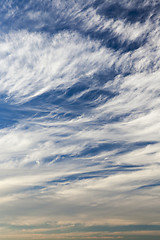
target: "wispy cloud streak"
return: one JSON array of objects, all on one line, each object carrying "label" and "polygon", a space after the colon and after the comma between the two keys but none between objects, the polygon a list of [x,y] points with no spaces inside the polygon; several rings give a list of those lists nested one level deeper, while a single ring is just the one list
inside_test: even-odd
[{"label": "wispy cloud streak", "polygon": [[[143,1],[141,6],[136,7],[137,1],[123,1],[116,7],[117,1],[53,1],[43,1],[37,0],[26,3],[14,1],[6,1],[1,8],[3,24],[1,29],[0,46],[0,109],[1,113],[0,122],[0,206],[0,222],[6,231],[11,231],[5,229],[15,229],[15,234],[25,232],[38,239],[43,239],[47,231],[48,237],[81,239],[79,235],[74,232],[93,226],[119,226],[138,225],[159,226],[159,193],[160,181],[159,174],[160,140],[159,75],[159,28],[157,3],[150,1]],[[119,231],[112,234],[109,229],[107,234],[83,234],[82,238],[113,239],[133,235],[146,235],[147,232],[129,232],[123,233]],[[64,232],[55,232],[64,227]],[[159,235],[159,232],[150,232],[154,235]],[[144,16],[142,8],[147,12]],[[9,20],[13,21],[9,27]],[[11,237],[6,235],[6,239]]]}]

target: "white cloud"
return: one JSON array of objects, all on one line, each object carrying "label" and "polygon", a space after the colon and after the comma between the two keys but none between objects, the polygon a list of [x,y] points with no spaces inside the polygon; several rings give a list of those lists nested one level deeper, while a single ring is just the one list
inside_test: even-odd
[{"label": "white cloud", "polygon": [[68,87],[83,77],[91,76],[96,72],[108,68],[109,62],[111,57],[115,58],[112,53],[91,40],[83,38],[78,33],[63,32],[56,35],[52,38],[43,34],[29,33],[24,31],[17,33],[12,33],[1,38],[1,49],[3,49],[1,55],[1,63],[3,67],[0,72],[1,76],[1,93],[5,92],[13,99],[17,102],[24,102],[34,97],[59,86],[64,87],[62,86]]}]

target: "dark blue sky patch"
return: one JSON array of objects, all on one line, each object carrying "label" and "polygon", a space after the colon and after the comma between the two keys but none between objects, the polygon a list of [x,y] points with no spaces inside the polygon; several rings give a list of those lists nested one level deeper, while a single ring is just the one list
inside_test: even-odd
[{"label": "dark blue sky patch", "polygon": [[144,168],[144,165],[137,165],[131,164],[133,165],[129,164],[125,164],[127,165],[121,164],[123,165],[116,165],[118,170],[120,171],[120,170],[124,171],[128,170],[129,171],[135,171],[133,170],[138,171]]},{"label": "dark blue sky patch", "polygon": [[133,143],[121,142],[101,143],[98,144],[94,146],[86,146],[86,148],[80,153],[79,157],[90,156],[95,156],[100,153],[105,152],[114,151],[112,150],[117,150],[117,154],[116,152],[115,155],[121,155],[135,150],[141,148],[143,148],[149,145],[153,145],[159,143],[156,141],[147,141],[145,142],[137,142]]},{"label": "dark blue sky patch", "polygon": [[86,113],[87,114],[93,109],[98,106],[105,103],[106,102],[112,98],[115,97],[115,93],[109,91],[97,89],[91,89],[90,91],[86,92],[79,97],[74,99],[68,99],[68,102],[65,98],[65,100],[62,106],[68,111],[68,110],[74,112],[79,112],[80,114],[81,115]]},{"label": "dark blue sky patch", "polygon": [[81,32],[85,37],[89,36],[92,40],[97,40],[101,42],[101,45],[116,51],[118,50],[122,50],[121,48],[123,44],[119,38],[119,37],[114,34],[109,30],[106,30],[102,32],[100,31],[97,32],[96,29],[94,29],[90,30]]},{"label": "dark blue sky patch", "polygon": [[105,16],[107,18],[112,18],[116,20],[122,19],[130,23],[141,22],[139,23],[144,23],[148,18],[150,14],[153,10],[152,6],[145,6],[138,4],[137,5],[137,6],[131,8],[127,8],[123,6],[119,3],[116,3],[112,4],[103,4],[98,7],[97,12],[101,15]]},{"label": "dark blue sky patch", "polygon": [[66,98],[70,97],[74,97],[72,96],[79,94],[88,89],[89,89],[89,86],[86,84],[82,82],[79,82],[73,85],[69,88],[67,89],[65,94]]},{"label": "dark blue sky patch", "polygon": [[149,15],[151,12],[151,11],[150,7],[146,7],[142,8],[137,8],[129,10],[128,11],[126,15],[127,20],[132,23],[137,22],[143,23],[148,19]]},{"label": "dark blue sky patch", "polygon": [[23,105],[26,106],[30,106],[28,107],[36,106],[40,106],[41,108],[49,106],[53,104],[58,104],[58,102],[61,103],[63,101],[62,98],[65,93],[65,90],[61,89],[60,90],[58,89],[54,89],[56,90],[52,90],[44,93],[38,96],[37,96],[28,102]]},{"label": "dark blue sky patch", "polygon": [[143,147],[141,148],[148,146],[149,145],[153,145],[158,143],[158,141],[142,141],[138,142],[135,142],[133,145],[136,147],[140,148]]},{"label": "dark blue sky patch", "polygon": [[98,88],[87,90],[90,87],[82,83],[79,83],[72,86],[66,90],[53,90],[45,93],[39,96],[24,104],[23,103],[24,108],[33,108],[33,110],[37,108],[37,116],[39,116],[38,108],[41,109],[43,115],[44,114],[51,111],[55,111],[56,115],[56,117],[63,118],[73,118],[78,116],[86,112],[89,113],[89,110],[99,105],[104,103],[112,98],[116,97],[116,93],[112,92],[108,90]]},{"label": "dark blue sky patch", "polygon": [[47,182],[47,184],[54,184],[65,183],[67,184],[74,181],[78,181],[90,179],[101,178],[99,179],[109,177],[110,175],[114,175],[118,173],[129,172],[140,171],[140,167],[135,165],[130,166],[128,165],[118,166],[118,165],[114,167],[113,167],[103,170],[87,172],[74,174],[64,177]]},{"label": "dark blue sky patch", "polygon": [[99,86],[103,87],[106,83],[110,81],[114,81],[115,77],[119,74],[121,73],[114,70],[116,69],[112,68],[114,69],[110,69],[108,70],[95,73],[92,78],[89,82],[90,85],[93,84],[93,80],[96,87],[97,86],[98,87]]},{"label": "dark blue sky patch", "polygon": [[160,181],[156,182],[153,181],[153,183],[144,185],[139,187],[138,189],[140,190],[143,189],[147,189],[151,188],[158,187],[160,186]]},{"label": "dark blue sky patch", "polygon": [[141,47],[147,42],[147,38],[145,36],[141,36],[141,37],[135,40],[136,41],[133,41],[129,42],[131,41],[126,41],[122,44],[123,52],[123,53],[131,51],[134,51]]},{"label": "dark blue sky patch", "polygon": [[34,111],[30,109],[30,110],[23,109],[23,108],[19,106],[11,105],[2,101],[1,100],[0,107],[0,128],[10,127],[11,126],[18,123],[20,120],[33,116],[35,113],[35,111]]},{"label": "dark blue sky patch", "polygon": [[110,142],[112,143],[102,143],[98,144],[95,146],[86,146],[86,148],[80,153],[79,157],[89,156],[93,156],[103,152],[107,152],[110,151],[115,150],[121,147],[123,145],[120,143],[116,143],[112,142],[114,143]]},{"label": "dark blue sky patch", "polygon": [[106,47],[115,51],[119,51],[122,53],[123,53],[136,50],[137,49],[144,45],[147,41],[147,36],[141,36],[141,37],[131,41],[129,39],[127,40],[122,40],[118,34],[117,35],[110,30],[100,31],[96,31],[96,29],[92,29],[92,30],[81,32],[81,34],[87,37],[88,36],[93,40],[97,40],[101,42],[101,45]]},{"label": "dark blue sky patch", "polygon": [[93,7],[96,9],[103,6],[104,3],[105,5],[105,0],[95,0],[93,3]]},{"label": "dark blue sky patch", "polygon": [[6,104],[0,104],[0,128],[3,128],[11,126],[16,123],[17,123],[17,117],[15,116],[17,112],[18,111],[15,111],[10,107]]},{"label": "dark blue sky patch", "polygon": [[116,3],[112,4],[109,5],[107,4],[102,4],[98,6],[98,11],[97,9],[98,14],[105,16],[108,18],[113,18],[117,20],[117,19],[124,18],[124,17],[126,10],[123,6],[120,5],[122,4]]},{"label": "dark blue sky patch", "polygon": [[94,102],[94,101],[99,99],[100,98],[101,98],[101,102],[103,103],[109,99],[110,99],[116,96],[114,93],[107,90],[99,89],[96,89],[89,91],[83,94],[79,99],[84,105],[84,102]]}]

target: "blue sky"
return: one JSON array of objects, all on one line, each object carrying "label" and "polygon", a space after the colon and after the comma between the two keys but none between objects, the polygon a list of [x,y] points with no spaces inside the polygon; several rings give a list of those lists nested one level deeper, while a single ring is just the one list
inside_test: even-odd
[{"label": "blue sky", "polygon": [[160,36],[159,17],[160,5],[158,1],[146,0],[141,1],[115,0],[27,0],[5,0],[0,2],[0,139],[0,239],[72,239],[76,240],[83,239],[120,239],[129,240],[150,239],[155,240],[160,238],[160,205],[159,201],[160,193],[160,141],[160,98],[159,85],[160,66]]}]

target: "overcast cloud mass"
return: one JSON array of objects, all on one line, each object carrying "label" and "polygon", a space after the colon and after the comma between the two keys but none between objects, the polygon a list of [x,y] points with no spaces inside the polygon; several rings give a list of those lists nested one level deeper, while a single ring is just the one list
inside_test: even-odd
[{"label": "overcast cloud mass", "polygon": [[160,8],[160,1],[152,0],[120,0],[1,0],[0,5],[0,240],[21,239],[83,240],[92,239],[156,240],[160,239],[160,61],[160,26],[159,22]]}]

